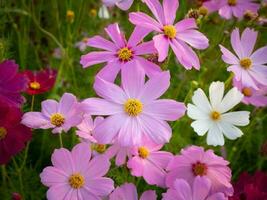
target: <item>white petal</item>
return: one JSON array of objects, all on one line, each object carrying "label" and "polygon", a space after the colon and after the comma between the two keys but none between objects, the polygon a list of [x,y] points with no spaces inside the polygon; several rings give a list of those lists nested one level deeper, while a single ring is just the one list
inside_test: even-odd
[{"label": "white petal", "polygon": [[202,110],[201,110],[196,106],[192,104],[188,104],[187,109],[187,115],[192,119],[198,120],[199,119],[208,119],[209,117],[209,116],[208,112],[206,112]]},{"label": "white petal", "polygon": [[221,146],[224,145],[224,138],[222,132],[216,123],[214,123],[212,127],[209,129],[207,137],[207,144],[210,145],[216,146],[219,145]]},{"label": "white petal", "polygon": [[233,124],[237,126],[245,126],[249,124],[249,118],[250,112],[246,111],[235,111],[237,112],[232,112],[226,113],[221,116],[222,117],[222,121],[227,122]]},{"label": "white petal", "polygon": [[239,103],[240,103],[243,98],[244,95],[236,88],[235,87],[233,88],[226,94],[217,110],[218,111],[222,113],[226,112],[231,109]]},{"label": "white petal", "polygon": [[199,108],[202,110],[207,111],[207,112],[211,110],[211,107],[207,97],[202,89],[198,88],[200,89],[197,89],[194,93],[194,94],[192,98],[193,103]]},{"label": "white petal", "polygon": [[242,136],[243,134],[241,130],[233,125],[229,123],[221,121],[220,123],[219,121],[219,125],[221,129],[223,132],[223,133],[227,138],[231,140],[235,140],[237,138]]},{"label": "white petal", "polygon": [[213,108],[214,109],[219,106],[223,98],[224,92],[224,83],[222,82],[216,81],[218,82],[212,82],[212,83],[209,88],[209,96],[211,104]]},{"label": "white petal", "polygon": [[209,129],[212,125],[212,124],[213,123],[208,120],[198,120],[194,121],[192,124],[191,122],[191,126],[194,130],[199,136],[203,136]]}]

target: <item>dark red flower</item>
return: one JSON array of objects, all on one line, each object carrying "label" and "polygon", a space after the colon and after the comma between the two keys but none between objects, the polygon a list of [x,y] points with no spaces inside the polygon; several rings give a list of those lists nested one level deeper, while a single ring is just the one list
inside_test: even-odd
[{"label": "dark red flower", "polygon": [[233,197],[230,197],[230,200],[267,200],[267,174],[263,172],[258,171],[252,176],[245,172],[240,175],[239,179],[235,185],[234,183],[234,186],[235,192]]},{"label": "dark red flower", "polygon": [[28,77],[29,82],[28,83],[28,88],[26,92],[31,95],[40,94],[48,91],[54,86],[56,78],[57,72],[58,71],[50,69],[47,69],[36,72],[33,72],[29,70],[27,70],[23,73]]},{"label": "dark red flower", "polygon": [[19,152],[25,147],[25,143],[31,139],[32,135],[31,130],[27,127],[21,124],[20,123],[22,115],[22,114],[19,108],[9,106],[6,102],[1,99],[0,100],[0,165],[2,164],[6,164],[10,159],[13,156]]},{"label": "dark red flower", "polygon": [[12,200],[22,200],[22,196],[18,193],[14,192],[13,194],[12,192]]},{"label": "dark red flower", "polygon": [[7,102],[8,104],[13,106],[20,107],[24,100],[23,96],[21,94],[27,87],[27,80],[25,76],[25,75],[18,73],[18,65],[12,60],[6,60],[1,63],[0,64],[0,98]]}]

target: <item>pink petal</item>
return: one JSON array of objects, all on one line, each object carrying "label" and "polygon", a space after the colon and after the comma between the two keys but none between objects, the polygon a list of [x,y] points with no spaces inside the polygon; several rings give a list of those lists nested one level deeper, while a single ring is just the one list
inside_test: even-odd
[{"label": "pink petal", "polygon": [[73,111],[77,105],[77,100],[75,96],[69,93],[64,93],[60,100],[59,104],[58,105],[58,112],[64,114],[62,115],[67,116],[68,114],[69,113]]},{"label": "pink petal", "polygon": [[130,22],[134,24],[135,25],[140,26],[144,28],[145,28],[159,32],[162,32],[161,28],[163,27],[159,24],[159,23],[149,16],[141,12],[133,12],[129,14],[129,18]]},{"label": "pink petal", "polygon": [[133,48],[134,47],[138,45],[144,38],[144,37],[148,35],[150,31],[149,30],[139,26],[136,26],[134,29],[134,30],[131,35],[128,41],[128,46]]},{"label": "pink petal", "polygon": [[232,17],[232,8],[231,10],[230,6],[226,5],[222,7],[219,9],[219,15],[226,19],[231,19]]},{"label": "pink petal", "polygon": [[101,155],[93,158],[90,162],[87,167],[87,171],[86,176],[87,177],[90,179],[94,179],[97,178],[104,176],[108,171],[110,167],[110,163],[107,157],[103,155]]},{"label": "pink petal", "polygon": [[117,48],[115,44],[107,40],[100,36],[95,36],[91,38],[90,37],[87,43],[88,46],[102,49],[107,51],[116,52],[117,50]]},{"label": "pink petal", "polygon": [[165,71],[167,72],[163,72],[155,74],[155,76],[151,77],[146,83],[140,94],[141,100],[144,103],[148,103],[158,98],[163,95],[168,88],[170,84],[170,75],[169,71]]},{"label": "pink petal", "polygon": [[227,71],[230,71],[234,73],[235,77],[236,80],[240,81],[242,77],[242,71],[244,70],[241,69],[239,64],[237,65],[232,65],[227,68]]},{"label": "pink petal", "polygon": [[210,191],[211,185],[211,181],[207,178],[203,176],[204,177],[197,176],[194,181],[193,186],[193,199],[205,200],[208,195]]},{"label": "pink petal", "polygon": [[48,192],[47,190],[47,196],[46,194],[47,199],[52,200],[54,200],[65,199],[65,198],[68,194],[70,192],[73,190],[69,185],[69,184],[65,183],[67,184],[58,184],[49,188]]},{"label": "pink petal", "polygon": [[88,98],[82,102],[83,109],[87,114],[94,115],[111,115],[119,113],[124,113],[123,106],[103,99],[97,98]]},{"label": "pink petal", "polygon": [[127,148],[125,147],[120,147],[120,149],[117,154],[116,158],[115,163],[117,166],[121,166],[121,165],[125,164],[127,156]]},{"label": "pink petal", "polygon": [[[134,62],[128,62],[127,65],[126,63],[122,69],[122,79],[122,87],[127,96],[126,98],[138,98],[139,94],[143,87],[145,82],[145,76],[144,71],[141,66],[139,67],[137,66],[141,64],[140,63],[136,61],[132,61]],[[122,100],[125,102],[125,99]]]},{"label": "pink petal", "polygon": [[245,58],[246,57],[252,56],[251,55],[253,50],[256,43],[258,32],[253,30],[254,29],[246,28],[243,32],[241,38],[241,42],[243,49]]},{"label": "pink petal", "polygon": [[147,190],[149,191],[146,191],[141,195],[140,200],[156,200],[157,198],[156,192],[152,190]]},{"label": "pink petal", "polygon": [[[125,200],[123,199],[132,200],[138,200],[138,196],[136,188],[134,184],[130,183],[124,183],[122,186],[118,187],[113,191],[109,197],[109,200],[118,200],[120,199]],[[149,200],[151,199],[146,199]]]},{"label": "pink petal", "polygon": [[221,193],[217,193],[213,194],[206,199],[207,200],[227,200],[227,197],[225,197],[225,194],[220,192]]},{"label": "pink petal", "polygon": [[178,119],[185,114],[186,108],[184,104],[182,103],[177,102],[173,100],[167,100],[161,99],[163,100],[157,100],[148,104],[145,105],[144,110],[143,112],[156,118],[162,120],[170,121],[174,121]]},{"label": "pink petal", "polygon": [[154,44],[156,49],[157,49],[158,53],[158,61],[161,62],[165,60],[167,58],[169,49],[169,41],[163,34],[159,34],[159,35],[153,37]]},{"label": "pink petal", "polygon": [[[174,187],[176,190],[178,194],[177,196],[180,197],[177,199],[186,200],[193,199],[192,196],[192,191],[190,186],[185,180],[181,179],[176,179],[174,183]],[[199,199],[197,200],[201,200],[203,199]]]},{"label": "pink petal", "polygon": [[114,181],[113,183],[112,179],[104,177],[100,177],[98,178],[93,178],[95,179],[88,178],[86,182],[86,188],[93,192],[95,195],[100,196],[106,196],[111,193],[111,192],[114,188]]},{"label": "pink petal", "polygon": [[178,32],[182,32],[189,29],[196,29],[197,27],[196,23],[194,18],[186,18],[188,19],[184,19],[175,24],[175,27]]},{"label": "pink petal", "polygon": [[42,112],[46,117],[50,118],[51,115],[58,112],[58,102],[57,102],[54,100],[46,100],[41,103],[42,107]]},{"label": "pink petal", "polygon": [[153,63],[142,57],[138,57],[140,56],[136,57],[136,61],[137,59],[140,63],[139,66],[143,68],[145,72],[146,75],[151,78],[153,76],[158,73],[162,72],[161,68],[157,65]]},{"label": "pink petal", "polygon": [[143,175],[143,173],[145,162],[143,159],[137,156],[134,157],[128,160],[130,161],[127,162],[127,166],[130,170],[131,168],[131,173],[134,177],[135,176],[139,177]]},{"label": "pink petal", "polygon": [[238,56],[239,58],[243,58],[244,57],[244,53],[242,48],[241,39],[240,41],[239,29],[238,28],[234,29],[234,30],[231,35],[231,44],[234,50]]},{"label": "pink petal", "polygon": [[147,5],[153,14],[159,22],[163,25],[167,24],[166,23],[163,9],[159,1],[160,0],[144,0],[144,1]]},{"label": "pink petal", "polygon": [[219,45],[220,47],[221,52],[223,53],[222,58],[225,63],[233,65],[238,64],[239,64],[239,59],[231,52],[227,49],[221,45]]},{"label": "pink petal", "polygon": [[73,147],[71,154],[72,154],[73,162],[74,162],[76,166],[76,170],[82,173],[83,175],[86,172],[89,165],[90,160],[91,156],[91,152],[90,145],[87,144],[89,143],[80,143]]},{"label": "pink petal", "polygon": [[125,1],[121,1],[117,3],[117,5],[120,9],[124,10],[128,10],[131,6],[133,4],[133,0],[123,0]]},{"label": "pink petal", "polygon": [[187,43],[193,47],[197,49],[206,49],[209,45],[209,41],[207,37],[198,31],[196,30],[186,30],[182,32],[178,32],[176,37],[182,40]]},{"label": "pink petal", "polygon": [[92,200],[90,199],[95,200],[101,200],[103,199],[95,194],[94,195],[94,191],[90,191],[92,190],[86,188],[85,186],[84,188],[82,188],[79,190],[81,194],[82,198],[82,200],[88,199],[89,200],[89,199]]},{"label": "pink petal", "polygon": [[163,169],[166,169],[169,163],[173,157],[173,156],[170,152],[162,151],[158,151],[154,152],[150,152],[152,153],[150,154],[148,159],[151,161],[157,166]]},{"label": "pink petal", "polygon": [[110,25],[109,25],[105,30],[109,36],[115,44],[119,49],[123,47],[125,47],[126,43],[126,41],[124,37],[124,34],[121,32],[119,27],[117,23],[115,23]]},{"label": "pink petal", "polygon": [[97,76],[105,80],[110,82],[114,82],[121,68],[121,63],[116,61],[110,61],[112,62],[108,62],[106,66],[105,66],[98,72]]},{"label": "pink petal", "polygon": [[266,46],[264,47],[263,47],[257,50],[251,55],[251,59],[252,59],[254,65],[259,65],[266,64],[267,62],[267,46]]},{"label": "pink petal", "polygon": [[147,42],[143,42],[137,46],[133,48],[133,50],[135,54],[136,55],[140,55],[153,54],[157,53],[157,51],[155,47],[154,46],[154,41],[151,41]]},{"label": "pink petal", "polygon": [[54,185],[68,183],[68,176],[65,172],[60,169],[53,167],[46,167],[40,175],[41,181],[45,186],[50,187]]},{"label": "pink petal", "polygon": [[58,168],[64,172],[69,175],[73,174],[76,170],[75,164],[73,160],[71,152],[70,153],[67,149],[61,148],[62,149],[58,149],[54,150],[54,151],[51,158],[52,163],[54,167]]},{"label": "pink petal", "polygon": [[83,65],[83,68],[89,67],[89,66],[105,62],[108,62],[114,60],[116,58],[113,52],[101,51],[103,52],[92,52],[82,56],[80,62],[81,65]]},{"label": "pink petal", "polygon": [[53,127],[53,125],[51,125],[50,120],[41,113],[39,112],[28,112],[23,115],[21,123],[28,127],[36,129],[38,128],[42,128],[45,129]]},{"label": "pink petal", "polygon": [[97,95],[105,99],[105,100],[119,104],[123,104],[126,101],[127,97],[123,90],[118,86],[113,83],[107,81],[99,77],[96,77],[95,80],[94,87],[93,85],[95,92],[96,90]]},{"label": "pink petal", "polygon": [[174,22],[176,16],[176,12],[179,6],[179,1],[177,0],[163,0],[163,8],[166,21],[166,24],[172,25]]},{"label": "pink petal", "polygon": [[252,76],[255,81],[263,85],[267,85],[267,67],[264,65],[260,65],[256,66],[252,66],[254,67],[250,70],[248,70],[248,74],[249,72],[250,76]]},{"label": "pink petal", "polygon": [[113,140],[117,135],[122,126],[123,125],[126,118],[126,117],[124,113],[122,114],[118,114],[107,117],[100,125],[95,128],[94,136],[99,143],[104,144],[109,144],[113,142]]}]

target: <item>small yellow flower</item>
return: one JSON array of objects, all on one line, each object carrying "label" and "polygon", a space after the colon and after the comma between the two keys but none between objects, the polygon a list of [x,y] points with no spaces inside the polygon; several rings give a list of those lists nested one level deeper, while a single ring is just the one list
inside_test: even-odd
[{"label": "small yellow flower", "polygon": [[67,22],[72,23],[74,22],[75,15],[74,11],[70,10],[67,10],[66,16]]}]

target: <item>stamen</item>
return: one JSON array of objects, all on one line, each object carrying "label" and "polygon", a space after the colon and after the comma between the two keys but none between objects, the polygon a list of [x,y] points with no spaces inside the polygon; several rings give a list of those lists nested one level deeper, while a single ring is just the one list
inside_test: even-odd
[{"label": "stamen", "polygon": [[175,38],[177,33],[176,28],[172,25],[166,25],[163,27],[163,31],[165,35],[166,36],[171,39],[174,39]]},{"label": "stamen", "polygon": [[252,60],[249,58],[244,58],[240,60],[240,64],[242,68],[243,67],[245,69],[249,69],[252,65]]},{"label": "stamen", "polygon": [[50,120],[51,124],[56,126],[59,127],[63,125],[65,121],[65,119],[63,115],[59,113],[54,113],[56,114],[51,115]]},{"label": "stamen", "polygon": [[118,56],[121,61],[127,61],[131,60],[131,59],[133,55],[132,51],[127,47],[123,47],[125,48],[120,49],[117,53]]},{"label": "stamen", "polygon": [[35,82],[31,82],[29,86],[30,86],[31,89],[36,90],[40,89],[40,87],[41,87],[39,82],[33,81]]},{"label": "stamen", "polygon": [[0,127],[0,141],[4,139],[5,138],[7,134],[7,130],[3,127]]},{"label": "stamen", "polygon": [[243,96],[250,97],[252,96],[252,91],[249,87],[245,87],[242,89],[242,93],[245,95]]},{"label": "stamen", "polygon": [[134,116],[134,117],[138,115],[142,112],[143,108],[143,106],[142,102],[137,99],[128,99],[124,105],[124,111],[130,116]]},{"label": "stamen", "polygon": [[202,163],[198,161],[198,162],[192,165],[192,170],[194,175],[196,176],[200,175],[198,176],[203,176],[207,174],[207,169],[208,169],[206,164]]},{"label": "stamen", "polygon": [[235,6],[237,4],[237,0],[228,0],[228,5],[233,6]]},{"label": "stamen", "polygon": [[219,112],[215,111],[214,110],[211,114],[211,119],[215,121],[219,120],[221,118],[221,114]]},{"label": "stamen", "polygon": [[69,179],[69,183],[72,188],[77,189],[78,189],[84,186],[85,182],[85,180],[83,176],[81,174],[77,173],[72,175],[71,175]]},{"label": "stamen", "polygon": [[141,158],[146,159],[149,155],[150,154],[149,150],[145,147],[139,147],[138,149],[138,153]]}]

